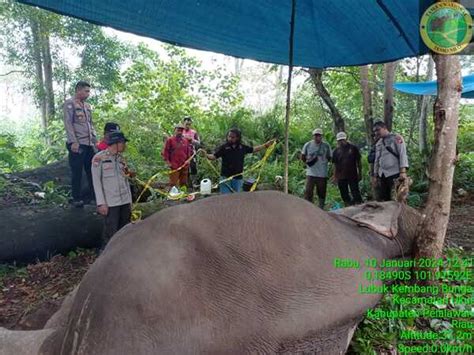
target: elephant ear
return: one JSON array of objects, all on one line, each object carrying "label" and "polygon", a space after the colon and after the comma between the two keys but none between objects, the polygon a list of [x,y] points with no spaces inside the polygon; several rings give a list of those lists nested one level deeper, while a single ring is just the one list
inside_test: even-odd
[{"label": "elephant ear", "polygon": [[401,212],[401,205],[393,200],[388,202],[373,202],[337,210],[331,212],[348,218],[357,223],[359,226],[366,227],[380,234],[389,238],[395,238],[398,232],[398,218]]}]

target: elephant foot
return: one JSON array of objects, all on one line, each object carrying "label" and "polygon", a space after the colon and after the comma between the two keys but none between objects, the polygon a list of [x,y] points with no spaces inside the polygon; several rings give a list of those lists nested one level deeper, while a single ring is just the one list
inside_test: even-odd
[{"label": "elephant foot", "polygon": [[276,352],[279,354],[292,354],[296,353],[311,354],[321,354],[328,355],[345,354],[349,346],[350,342],[360,320],[353,321],[334,328],[310,334],[301,339],[288,339],[281,343],[279,350]]}]

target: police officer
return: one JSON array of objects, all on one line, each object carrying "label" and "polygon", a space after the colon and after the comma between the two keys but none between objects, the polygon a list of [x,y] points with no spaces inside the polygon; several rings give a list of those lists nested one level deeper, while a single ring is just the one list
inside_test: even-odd
[{"label": "police officer", "polygon": [[107,149],[96,154],[93,159],[92,164],[92,175],[98,213],[104,216],[104,227],[102,239],[102,247],[105,247],[106,244],[117,231],[130,222],[131,216],[131,207],[132,197],[128,177],[132,174],[129,170],[122,153],[125,149],[127,140],[122,132],[114,132],[109,136]]},{"label": "police officer", "polygon": [[379,198],[382,201],[387,201],[391,200],[391,192],[396,179],[405,180],[407,177],[406,173],[409,166],[405,143],[403,139],[400,135],[392,133],[388,130],[386,125],[383,121],[379,121],[374,124],[374,131],[380,138],[376,144],[376,151],[374,165],[374,178],[377,179]]},{"label": "police officer", "polygon": [[72,204],[76,207],[82,207],[84,203],[81,194],[81,182],[83,168],[85,171],[88,182],[88,198],[93,200],[91,169],[91,162],[95,152],[94,148],[96,143],[96,132],[92,123],[92,111],[91,107],[86,101],[90,94],[90,84],[80,80],[75,87],[75,96],[65,101],[64,106],[64,123],[67,136],[67,141],[66,145],[69,153],[69,163],[72,175]]}]

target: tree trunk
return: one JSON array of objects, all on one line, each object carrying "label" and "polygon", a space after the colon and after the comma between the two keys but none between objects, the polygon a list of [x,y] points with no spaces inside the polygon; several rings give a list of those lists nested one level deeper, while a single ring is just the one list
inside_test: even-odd
[{"label": "tree trunk", "polygon": [[100,246],[100,238],[104,219],[95,214],[95,206],[86,206],[81,209],[72,207],[66,208],[57,206],[39,207],[21,206],[23,207],[10,207],[1,210],[0,225],[0,263],[14,262],[21,263],[31,262],[37,259],[43,260],[56,254],[67,252],[78,247],[89,248]]},{"label": "tree trunk", "polygon": [[363,104],[363,112],[364,120],[366,131],[366,138],[367,146],[371,146],[373,143],[372,132],[373,134],[373,117],[372,102],[371,89],[369,83],[369,66],[360,66],[360,81],[362,94]]},{"label": "tree trunk", "polygon": [[419,227],[416,243],[415,258],[440,258],[442,251],[450,212],[453,178],[456,159],[456,149],[458,126],[459,103],[462,89],[461,69],[458,55],[433,55],[438,79],[438,94],[434,107],[434,141],[428,175],[429,181],[429,187],[428,198],[424,213],[426,217]]},{"label": "tree trunk", "polygon": [[[422,97],[417,95],[416,98],[416,111],[414,116],[413,114],[413,118],[410,122],[409,132],[408,133],[407,146],[411,146],[412,143],[414,138],[414,134],[415,128],[419,119],[421,110]],[[416,67],[415,82],[419,82],[420,80],[420,73],[421,65],[423,62],[423,57],[418,56],[416,59]]]},{"label": "tree trunk", "polygon": [[[77,208],[66,206],[33,204],[28,202],[17,201],[14,205],[10,204],[5,207],[0,206],[0,263],[11,262],[27,262],[37,259],[44,259],[57,253],[63,253],[78,247],[89,248],[99,246],[103,223],[103,218],[95,213],[97,207],[88,205],[83,208]],[[70,188],[70,170],[66,159],[64,160],[35,169],[11,174],[7,178],[28,196],[33,196],[33,192],[42,191],[41,185],[49,181],[54,181],[58,191],[60,187]],[[138,209],[142,211],[142,219],[168,206],[161,200],[138,204]],[[83,176],[84,188],[87,184],[85,176]]]},{"label": "tree trunk", "polygon": [[379,93],[379,87],[380,83],[379,82],[377,73],[378,71],[378,64],[372,64],[371,66],[372,71],[372,76],[371,95],[372,99],[373,97],[372,104],[372,108],[374,116],[375,117],[377,117],[376,121],[379,121],[381,116],[380,114],[379,99],[378,101]]},{"label": "tree trunk", "polygon": [[32,49],[35,66],[36,95],[40,109],[41,113],[41,117],[42,127],[46,137],[47,135],[48,120],[47,117],[47,108],[43,72],[43,67],[41,39],[40,27],[38,21],[32,17],[30,17],[29,20],[32,33]]},{"label": "tree trunk", "polygon": [[50,47],[50,41],[49,34],[43,31],[42,36],[42,49],[43,67],[45,87],[46,112],[48,121],[52,119],[55,113],[54,95],[53,86],[53,74],[51,54]]},{"label": "tree trunk", "polygon": [[385,85],[384,94],[384,121],[387,126],[388,130],[392,130],[393,114],[394,109],[393,102],[393,86],[395,75],[396,67],[398,62],[396,61],[394,62],[386,63],[384,66],[384,81]]},{"label": "tree trunk", "polygon": [[283,80],[283,71],[284,67],[283,65],[279,65],[278,69],[275,74],[276,75],[275,80],[274,98],[274,102],[273,106],[276,107],[280,103],[282,95],[282,88],[284,83]]},{"label": "tree trunk", "polygon": [[315,87],[318,94],[324,102],[329,109],[332,117],[335,130],[336,134],[338,132],[345,131],[345,123],[341,113],[337,108],[329,93],[325,87],[322,80],[323,69],[310,68],[309,71],[310,77]]},{"label": "tree trunk", "polygon": [[[422,154],[426,152],[428,147],[427,130],[427,113],[430,101],[430,95],[424,95],[422,99],[420,112],[419,127],[419,150]],[[426,80],[428,81],[432,80],[433,76],[434,62],[431,56],[429,56],[428,63],[427,76]]]},{"label": "tree trunk", "polygon": [[234,74],[236,75],[240,75],[241,73],[244,62],[244,59],[238,58],[234,58]]}]

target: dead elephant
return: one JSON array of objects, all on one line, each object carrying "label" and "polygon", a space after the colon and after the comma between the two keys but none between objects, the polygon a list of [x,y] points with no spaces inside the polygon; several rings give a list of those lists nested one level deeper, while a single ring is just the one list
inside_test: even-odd
[{"label": "dead elephant", "polygon": [[[0,332],[0,343],[4,354],[175,354],[208,353],[221,354],[302,352],[328,354],[340,354],[345,352],[357,324],[369,307],[374,307],[381,298],[381,294],[360,294],[357,287],[375,282],[364,281],[364,260],[375,258],[379,260],[399,257],[410,253],[416,227],[421,217],[414,209],[391,202],[377,205],[385,219],[395,223],[384,232],[395,232],[398,241],[384,237],[354,221],[365,207],[345,209],[346,215],[327,213],[296,197],[269,191],[213,197],[164,210],[135,225],[129,225],[116,235],[85,276],[75,294],[71,295],[45,329],[37,332]],[[334,263],[336,257],[359,262],[361,268],[335,268]]]}]

